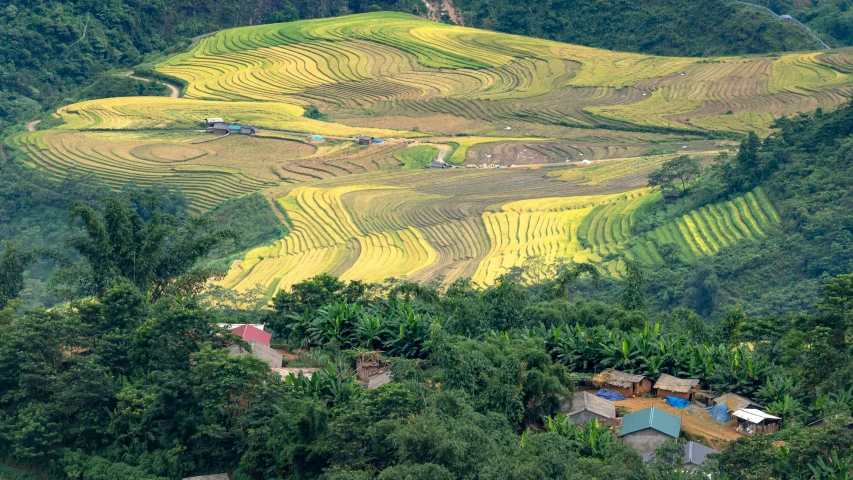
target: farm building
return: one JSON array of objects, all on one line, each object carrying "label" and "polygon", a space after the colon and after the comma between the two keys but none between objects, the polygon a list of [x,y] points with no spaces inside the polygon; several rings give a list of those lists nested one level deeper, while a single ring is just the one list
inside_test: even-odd
[{"label": "farm building", "polygon": [[240,130],[239,133],[243,135],[254,135],[259,132],[259,129],[253,125],[249,124],[245,124],[240,126]]},{"label": "farm building", "polygon": [[653,387],[658,397],[663,397],[670,396],[688,400],[692,400],[693,395],[699,388],[699,379],[683,379],[666,374],[662,374]]},{"label": "farm building", "polygon": [[682,464],[683,464],[683,468],[688,470],[693,469],[701,465],[706,460],[708,455],[716,453],[720,453],[718,451],[706,446],[690,440],[685,446],[685,453]]},{"label": "farm building", "polygon": [[250,324],[243,324],[239,326],[231,329],[231,333],[240,337],[247,342],[253,341],[253,340],[266,346],[270,346],[270,342],[272,337],[272,334],[265,331]]},{"label": "farm building", "polygon": [[356,358],[356,371],[359,378],[367,383],[367,388],[370,389],[376,388],[387,383],[391,382],[390,367],[389,363],[381,359],[379,350],[359,353]]},{"label": "farm building", "polygon": [[780,427],[781,418],[769,414],[758,409],[748,408],[737,410],[731,414],[738,419],[737,431],[751,435],[758,433],[770,433],[778,431]]},{"label": "farm building", "polygon": [[635,375],[615,370],[606,370],[595,377],[592,381],[598,386],[612,390],[626,397],[638,396],[651,391],[652,383],[650,379],[641,375]]},{"label": "farm building", "polygon": [[729,413],[740,409],[751,408],[757,408],[759,409],[764,408],[760,405],[755,403],[748,399],[732,393],[727,393],[712,400],[710,404],[715,405],[725,404]]},{"label": "farm building", "polygon": [[571,409],[564,408],[562,413],[569,417],[570,422],[578,424],[587,422],[592,419],[605,420],[615,418],[616,416],[615,404],[608,400],[596,396],[589,392],[577,392],[574,396]]},{"label": "farm building", "polygon": [[443,169],[448,168],[452,168],[451,165],[446,164],[442,161],[433,161],[429,163],[429,168]]},{"label": "farm building", "polygon": [[231,355],[235,356],[252,355],[268,363],[271,368],[280,368],[282,365],[283,355],[269,346],[262,343],[256,340],[249,340],[248,343],[252,350],[247,350],[238,344],[234,344],[229,347]]},{"label": "farm building", "polygon": [[358,139],[358,143],[362,145],[369,145],[373,142],[374,138],[369,136],[359,136]]},{"label": "farm building", "polygon": [[222,122],[219,122],[208,125],[206,128],[206,132],[209,133],[225,134],[228,133],[228,125]]},{"label": "farm building", "polygon": [[225,124],[224,120],[221,118],[208,118],[206,119],[205,120],[205,127],[213,127],[214,125],[221,124]]},{"label": "farm building", "polygon": [[183,480],[230,480],[229,474],[222,473],[220,474],[206,475],[202,476],[188,477],[183,478]]},{"label": "farm building", "polygon": [[633,446],[638,452],[646,457],[665,441],[680,437],[681,419],[665,411],[652,407],[642,410],[623,416],[620,436],[623,441]]}]

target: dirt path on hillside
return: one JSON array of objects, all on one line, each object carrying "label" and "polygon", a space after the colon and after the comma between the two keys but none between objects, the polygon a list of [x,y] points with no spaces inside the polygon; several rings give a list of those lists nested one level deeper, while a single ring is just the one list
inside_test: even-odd
[{"label": "dirt path on hillside", "polygon": [[[672,407],[662,398],[642,398],[627,398],[629,399],[613,402],[618,406],[623,406],[632,412],[653,406],[677,416],[682,419],[682,429],[693,435],[700,435],[706,438],[713,448],[720,450],[726,448],[729,443],[743,437],[743,435],[736,431],[736,421],[732,420],[722,425],[718,424],[699,407],[694,406],[687,409],[679,409]],[[698,410],[699,413],[691,413]]]},{"label": "dirt path on hillside", "polygon": [[445,157],[452,151],[452,147],[450,145],[444,144],[428,143],[416,143],[409,146],[408,149],[417,146],[429,146],[438,149],[439,153],[436,159],[437,162],[444,162]]},{"label": "dirt path on hillside", "polygon": [[[167,86],[171,91],[170,98],[179,98],[181,93],[180,88],[174,85],[158,80],[161,84],[162,83]],[[148,83],[151,83],[151,79],[144,78],[142,77],[138,77],[133,75],[134,72],[128,72],[123,76]]]},{"label": "dirt path on hillside", "polygon": [[36,131],[36,127],[40,124],[41,120],[35,120],[26,124],[26,130],[32,132]]},{"label": "dirt path on hillside", "polygon": [[456,11],[454,6],[452,0],[443,0],[443,6],[447,13],[452,23],[462,26],[465,26],[464,21],[461,15]]}]

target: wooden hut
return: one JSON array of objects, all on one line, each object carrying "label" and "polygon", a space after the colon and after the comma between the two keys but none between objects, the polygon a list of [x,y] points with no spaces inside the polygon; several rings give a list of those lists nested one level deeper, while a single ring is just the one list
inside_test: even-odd
[{"label": "wooden hut", "polygon": [[597,419],[600,421],[611,419],[616,417],[616,413],[615,404],[610,401],[596,396],[589,392],[577,392],[574,396],[571,408],[564,408],[562,413],[568,417],[571,423],[585,423],[593,419]]},{"label": "wooden hut", "polygon": [[373,141],[373,137],[367,136],[359,136],[358,139],[358,143],[362,145],[370,145]]},{"label": "wooden hut", "polygon": [[380,351],[370,351],[368,352],[361,352],[356,355],[356,371],[359,378],[367,383],[367,389],[377,388],[382,385],[391,381],[390,368],[390,364],[380,358]]},{"label": "wooden hut", "polygon": [[731,415],[738,419],[737,431],[752,435],[756,433],[770,433],[777,432],[780,428],[781,418],[769,414],[758,409],[745,408],[736,411]]},{"label": "wooden hut", "polygon": [[602,372],[591,380],[596,386],[614,391],[626,397],[639,396],[651,391],[652,383],[650,379],[641,375],[635,375],[611,369]]},{"label": "wooden hut", "polygon": [[662,374],[653,387],[658,397],[663,397],[670,396],[684,399],[692,401],[693,394],[699,389],[699,379],[683,379],[666,374]]}]

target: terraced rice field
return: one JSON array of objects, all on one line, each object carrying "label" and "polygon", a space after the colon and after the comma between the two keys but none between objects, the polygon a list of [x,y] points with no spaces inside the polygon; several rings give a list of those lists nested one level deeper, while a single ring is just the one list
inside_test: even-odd
[{"label": "terraced rice field", "polygon": [[702,255],[709,255],[717,252],[721,248],[732,244],[743,239],[763,237],[771,229],[780,223],[780,218],[761,187],[731,201],[707,206],[683,216],[675,221],[657,228],[646,236],[648,240],[645,244],[640,244],[632,251],[640,258],[647,261],[659,258],[658,247],[664,244],[674,245],[680,257],[687,260]]},{"label": "terraced rice field", "polygon": [[295,105],[318,104],[328,109],[370,109],[376,116],[442,114],[492,122],[532,121],[536,123],[587,126],[610,123],[686,129],[743,129],[741,125],[711,120],[692,123],[688,119],[723,116],[730,109],[735,114],[750,112],[760,116],[752,118],[760,129],[774,116],[840,104],[850,92],[853,81],[847,72],[852,61],[850,52],[809,52],[770,57],[736,57],[712,59],[658,57],[609,51],[430,22],[399,13],[371,14],[232,29],[202,39],[191,51],[174,57],[158,66],[158,71],[187,81],[186,98],[210,100],[282,102]]},{"label": "terraced rice field", "polygon": [[[71,174],[92,174],[117,191],[130,182],[145,186],[158,182],[182,188],[196,213],[203,213],[226,199],[259,191],[278,203],[290,234],[273,244],[250,250],[220,283],[241,293],[260,287],[269,294],[324,271],[344,278],[378,282],[391,277],[447,282],[466,277],[490,286],[499,275],[536,257],[548,262],[590,261],[618,277],[631,257],[652,265],[664,261],[661,250],[687,259],[711,254],[735,242],[768,234],[780,218],[761,189],[731,201],[702,208],[645,234],[637,234],[637,222],[661,198],[646,187],[646,173],[681,152],[708,158],[732,143],[713,140],[708,131],[769,133],[775,117],[844,103],[853,89],[853,51],[807,52],[772,57],[672,58],[608,51],[435,23],[396,13],[379,13],[225,30],[202,38],[193,48],[158,65],[158,71],[185,81],[184,98],[136,97],[93,100],[67,106],[56,111],[65,124],[52,130],[22,133],[5,140],[6,145],[25,152],[28,164],[58,181]],[[251,123],[263,129],[257,136],[230,135],[220,138],[201,132],[203,118],[220,117],[233,124]],[[513,166],[526,168],[424,170],[436,157],[458,166]],[[318,107],[331,121],[305,118],[307,106]],[[361,145],[353,139],[360,134],[381,138],[384,143]],[[310,135],[324,135],[325,142],[308,141]],[[570,167],[586,159],[592,165]]]}]

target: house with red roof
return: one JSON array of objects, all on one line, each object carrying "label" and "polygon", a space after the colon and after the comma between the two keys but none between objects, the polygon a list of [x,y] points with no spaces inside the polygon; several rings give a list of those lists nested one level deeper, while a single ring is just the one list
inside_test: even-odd
[{"label": "house with red roof", "polygon": [[272,334],[264,331],[250,324],[244,324],[230,330],[232,334],[239,336],[247,342],[255,341],[268,347],[270,346]]}]

